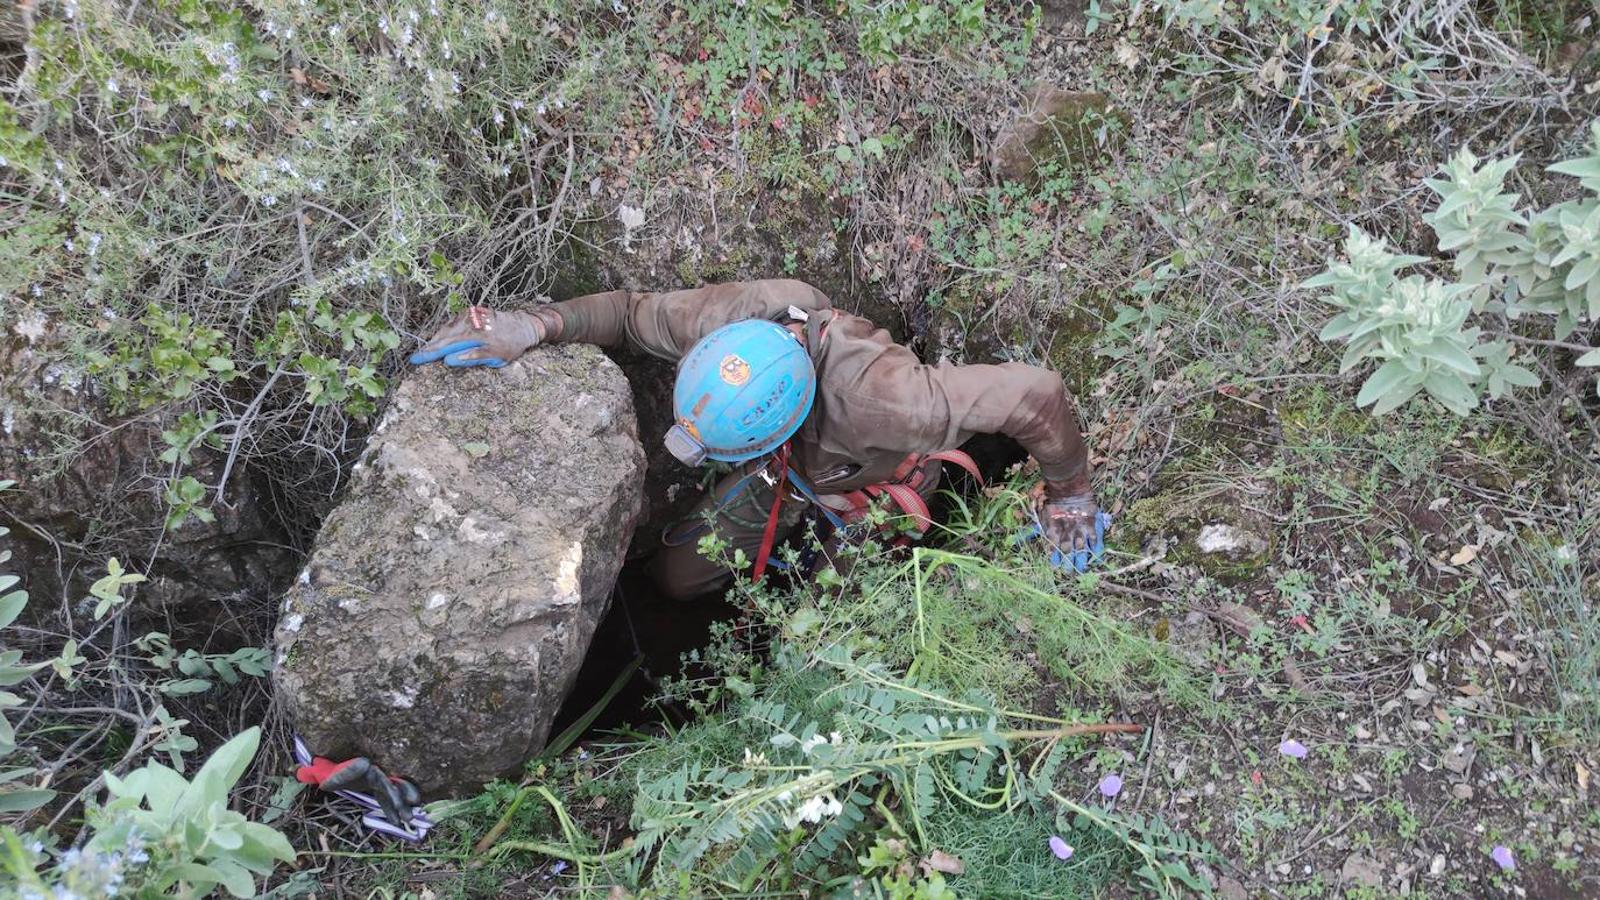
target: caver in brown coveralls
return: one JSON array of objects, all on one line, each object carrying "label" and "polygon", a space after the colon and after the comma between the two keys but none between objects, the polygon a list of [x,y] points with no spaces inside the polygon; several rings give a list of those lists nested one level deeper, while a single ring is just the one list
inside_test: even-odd
[{"label": "caver in brown coveralls", "polygon": [[[486,345],[465,355],[467,359],[510,359],[543,341],[578,341],[613,348],[628,344],[663,359],[678,361],[701,337],[723,325],[750,317],[789,322],[791,305],[809,317],[795,326],[815,363],[818,385],[814,408],[791,441],[791,463],[824,499],[888,480],[908,456],[956,448],[976,433],[1000,433],[1016,439],[1037,461],[1045,480],[1045,507],[1059,503],[1073,521],[1095,512],[1089,488],[1087,457],[1073,405],[1057,372],[1018,363],[995,365],[926,365],[868,320],[833,309],[828,298],[812,286],[793,280],[763,280],[660,293],[614,291],[584,296],[523,313],[491,312],[477,307],[442,328],[423,350],[468,338]],[[699,555],[694,540],[663,548],[652,569],[661,590],[670,597],[690,597],[720,588],[732,578],[727,568]],[[715,530],[727,545],[753,558],[761,542],[775,488],[758,478],[716,516]],[[696,520],[743,475],[730,473],[694,510]],[[779,540],[797,524],[797,515],[782,520]],[[937,478],[927,477],[918,490],[930,491]]]}]

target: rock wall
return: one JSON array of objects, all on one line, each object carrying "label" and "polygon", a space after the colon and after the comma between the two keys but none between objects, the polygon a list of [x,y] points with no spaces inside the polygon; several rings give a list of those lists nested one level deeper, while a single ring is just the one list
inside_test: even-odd
[{"label": "rock wall", "polygon": [[[0,343],[0,477],[18,481],[17,487],[0,496],[0,519],[13,529],[6,542],[17,558],[10,566],[37,601],[29,607],[36,613],[64,598],[70,604],[82,598],[110,555],[150,578],[135,594],[143,606],[157,608],[204,633],[222,612],[221,599],[245,596],[267,602],[273,581],[294,571],[290,537],[271,514],[254,477],[241,465],[230,470],[223,504],[212,504],[213,522],[192,518],[169,531],[163,528],[168,508],[162,493],[172,466],[157,459],[166,446],[159,436],[165,424],[159,417],[120,418],[111,412],[103,398],[72,368],[56,363],[60,350],[9,337]],[[216,486],[225,470],[225,454],[198,447],[184,472],[208,487]],[[161,550],[152,569],[145,567],[157,547]]]},{"label": "rock wall", "polygon": [[603,615],[640,513],[645,462],[628,383],[617,366],[595,347],[561,345],[537,349],[503,370],[419,368],[400,385],[353,474],[347,496],[325,521],[308,564],[287,594],[277,632],[276,682],[300,732],[317,753],[330,756],[363,755],[415,780],[431,796],[472,791],[491,778],[512,774],[543,746]]}]

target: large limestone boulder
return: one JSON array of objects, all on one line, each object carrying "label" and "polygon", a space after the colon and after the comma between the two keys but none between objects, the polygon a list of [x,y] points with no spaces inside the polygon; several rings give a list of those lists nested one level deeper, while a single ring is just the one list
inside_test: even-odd
[{"label": "large limestone boulder", "polygon": [[493,777],[511,774],[543,746],[603,615],[641,509],[644,462],[628,383],[619,368],[594,347],[561,345],[536,349],[506,369],[454,371],[435,366],[415,371],[401,384],[353,474],[346,498],[326,520],[307,567],[288,592],[277,631],[277,684],[299,731],[319,755],[368,755],[388,770],[412,777],[430,796],[471,791]]}]

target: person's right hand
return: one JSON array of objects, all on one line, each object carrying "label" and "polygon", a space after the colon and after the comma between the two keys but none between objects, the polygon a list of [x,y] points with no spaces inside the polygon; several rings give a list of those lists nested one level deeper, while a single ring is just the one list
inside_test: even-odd
[{"label": "person's right hand", "polygon": [[471,367],[475,366],[502,367],[552,336],[552,325],[539,313],[516,311],[496,311],[480,306],[472,306],[441,327],[430,340],[408,359],[412,365],[422,365],[441,360],[449,367]]}]

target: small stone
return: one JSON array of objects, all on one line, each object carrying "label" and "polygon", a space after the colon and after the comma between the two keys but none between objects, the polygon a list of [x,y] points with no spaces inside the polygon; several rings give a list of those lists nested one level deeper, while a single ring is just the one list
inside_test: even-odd
[{"label": "small stone", "polygon": [[1196,541],[1196,545],[1200,552],[1208,554],[1223,554],[1236,559],[1255,556],[1265,552],[1268,548],[1267,542],[1259,536],[1236,526],[1224,523],[1213,523],[1202,526]]},{"label": "small stone", "polygon": [[1225,900],[1248,900],[1249,895],[1239,881],[1230,877],[1224,876],[1219,880],[1217,893]]},{"label": "small stone", "polygon": [[1443,767],[1457,774],[1464,774],[1471,766],[1476,754],[1475,747],[1469,745],[1457,744],[1440,759]]},{"label": "small stone", "polygon": [[1355,728],[1354,735],[1358,740],[1370,740],[1373,736],[1372,732],[1363,725],[1358,724]]},{"label": "small stone", "polygon": [[1474,790],[1469,784],[1463,783],[1459,783],[1452,786],[1451,791],[1453,797],[1460,800],[1470,800],[1474,794]]},{"label": "small stone", "polygon": [[1446,857],[1442,854],[1436,854],[1431,861],[1429,868],[1429,875],[1436,877],[1440,875],[1445,871],[1446,865]]},{"label": "small stone", "polygon": [[1353,884],[1363,887],[1376,888],[1383,884],[1383,868],[1375,859],[1360,853],[1354,853],[1346,858],[1341,869],[1341,882]]}]

